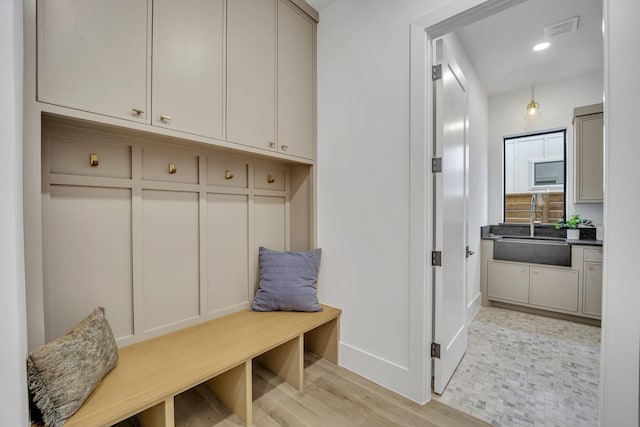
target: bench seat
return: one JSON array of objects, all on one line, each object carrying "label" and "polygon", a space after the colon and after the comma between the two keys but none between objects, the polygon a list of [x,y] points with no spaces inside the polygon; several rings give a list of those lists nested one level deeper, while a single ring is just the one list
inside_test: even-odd
[{"label": "bench seat", "polygon": [[136,414],[142,426],[174,427],[173,396],[205,382],[223,403],[242,418],[248,426],[252,424],[252,391],[251,382],[252,364],[254,360],[285,379],[289,383],[301,390],[303,386],[304,354],[305,349],[333,362],[338,363],[339,321],[341,310],[323,304],[324,311],[312,313],[292,312],[253,312],[244,310],[120,349],[118,365],[103,379],[89,398],[64,426],[71,427],[109,426]]}]

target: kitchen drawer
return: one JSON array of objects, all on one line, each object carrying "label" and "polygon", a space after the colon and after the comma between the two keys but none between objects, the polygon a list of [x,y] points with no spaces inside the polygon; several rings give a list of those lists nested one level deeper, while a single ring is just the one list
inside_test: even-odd
[{"label": "kitchen drawer", "polygon": [[[131,147],[127,145],[116,144],[75,138],[65,136],[51,135],[49,150],[50,173],[63,174],[131,179]],[[95,164],[92,166],[91,159],[93,155]]]},{"label": "kitchen drawer", "polygon": [[157,151],[144,148],[142,155],[142,176],[143,180],[185,183],[188,184],[198,184],[198,156],[184,152],[170,151]]},{"label": "kitchen drawer", "polygon": [[535,267],[531,267],[530,298],[530,304],[552,309],[574,312],[578,312],[579,275],[578,271],[549,268]]},{"label": "kitchen drawer", "polygon": [[600,249],[584,249],[584,261],[595,262],[602,262],[602,250]]},{"label": "kitchen drawer", "polygon": [[285,190],[285,183],[286,171],[284,167],[255,166],[254,173],[254,187],[257,189],[274,190],[278,190],[282,191]]},{"label": "kitchen drawer", "polygon": [[207,185],[242,188],[247,188],[248,184],[247,169],[247,163],[239,160],[232,160],[221,158],[207,158]]}]

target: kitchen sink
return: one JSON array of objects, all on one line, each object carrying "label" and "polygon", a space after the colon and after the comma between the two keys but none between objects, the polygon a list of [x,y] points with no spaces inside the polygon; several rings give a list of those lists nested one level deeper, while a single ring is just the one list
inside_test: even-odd
[{"label": "kitchen sink", "polygon": [[571,266],[571,247],[564,238],[540,236],[500,236],[494,242],[494,250],[493,259],[500,260],[563,266]]}]

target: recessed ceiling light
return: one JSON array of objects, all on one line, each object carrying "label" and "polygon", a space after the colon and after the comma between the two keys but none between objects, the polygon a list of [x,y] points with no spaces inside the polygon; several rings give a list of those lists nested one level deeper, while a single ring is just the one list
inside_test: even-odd
[{"label": "recessed ceiling light", "polygon": [[541,42],[543,43],[536,44],[533,48],[534,51],[541,51],[547,49],[550,45],[552,43],[548,42]]}]

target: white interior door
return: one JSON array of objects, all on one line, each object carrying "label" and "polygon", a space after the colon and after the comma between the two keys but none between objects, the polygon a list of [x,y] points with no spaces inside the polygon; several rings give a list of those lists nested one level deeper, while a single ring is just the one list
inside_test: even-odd
[{"label": "white interior door", "polygon": [[434,211],[434,250],[441,252],[441,266],[434,267],[434,320],[433,341],[440,345],[440,355],[434,359],[434,392],[441,395],[467,349],[465,262],[466,197],[465,184],[465,134],[467,114],[467,105],[466,80],[441,39],[434,41],[435,64],[440,66],[442,77],[434,81],[435,105],[435,149],[434,157],[442,157],[442,172],[434,175],[435,190]]}]

